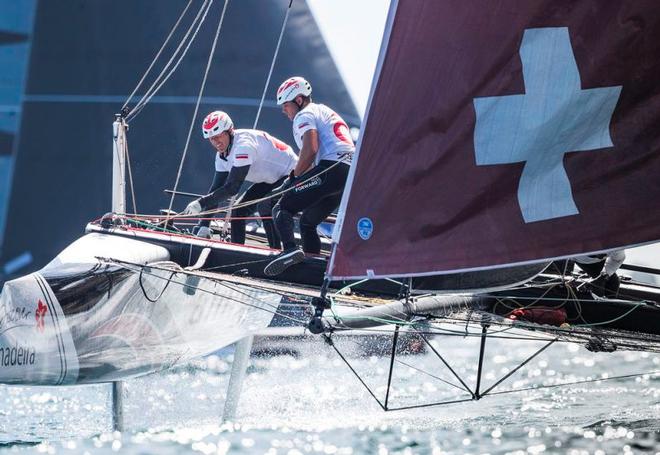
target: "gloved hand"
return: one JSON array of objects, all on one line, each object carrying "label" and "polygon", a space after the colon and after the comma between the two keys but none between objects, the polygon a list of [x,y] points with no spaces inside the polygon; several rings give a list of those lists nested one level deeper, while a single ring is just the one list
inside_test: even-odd
[{"label": "gloved hand", "polygon": [[196,215],[200,213],[201,213],[202,209],[201,205],[199,201],[200,200],[196,200],[190,203],[189,203],[185,210],[181,213],[184,215]]},{"label": "gloved hand", "polygon": [[275,193],[279,193],[285,191],[291,187],[295,185],[296,177],[293,176],[292,172],[289,177],[287,177],[282,184],[278,187],[275,188],[270,192]]},{"label": "gloved hand", "polygon": [[615,273],[610,276],[603,271],[599,276],[589,282],[589,289],[595,294],[599,296],[613,298],[617,296],[620,284],[619,276]]},{"label": "gloved hand", "polygon": [[200,226],[196,233],[196,236],[201,238],[210,239],[211,237],[211,231],[209,227],[205,226]]}]

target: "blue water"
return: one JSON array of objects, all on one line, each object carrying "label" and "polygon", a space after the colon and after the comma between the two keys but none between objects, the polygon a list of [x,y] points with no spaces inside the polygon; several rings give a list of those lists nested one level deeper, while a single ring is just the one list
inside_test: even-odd
[{"label": "blue water", "polygon": [[[125,432],[111,432],[110,386],[106,385],[58,388],[36,387],[0,387],[0,453],[81,454],[85,453],[180,454],[265,453],[269,454],[444,453],[577,453],[660,453],[660,379],[656,375],[496,395],[474,402],[402,411],[383,412],[330,347],[315,343],[304,343],[297,355],[252,359],[236,418],[223,424],[221,417],[232,358],[231,351],[174,370],[126,382]],[[580,346],[561,344],[542,353],[499,390],[625,374],[660,370],[658,355],[634,352],[593,355]],[[392,406],[456,397],[459,391],[435,378],[457,382],[440,368],[441,364],[432,353],[401,357],[395,368]],[[488,340],[482,391],[532,352],[541,344],[507,340]],[[442,338],[432,342],[468,384],[474,384],[477,364],[476,350],[478,339]],[[337,343],[379,398],[384,398],[389,358],[383,357],[360,357],[351,351],[360,351],[360,341],[346,340]]]}]

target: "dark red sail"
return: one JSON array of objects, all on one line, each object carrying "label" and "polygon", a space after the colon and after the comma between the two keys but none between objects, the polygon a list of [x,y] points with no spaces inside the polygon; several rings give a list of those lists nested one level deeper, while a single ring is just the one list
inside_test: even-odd
[{"label": "dark red sail", "polygon": [[401,0],[393,2],[375,83],[352,174],[340,210],[340,227],[329,271],[331,278],[419,275],[498,267],[652,242],[660,239],[660,9],[654,0],[579,0]]}]

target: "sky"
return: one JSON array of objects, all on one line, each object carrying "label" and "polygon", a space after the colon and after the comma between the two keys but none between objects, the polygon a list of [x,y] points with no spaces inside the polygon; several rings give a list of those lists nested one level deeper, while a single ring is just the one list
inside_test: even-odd
[{"label": "sky", "polygon": [[363,117],[366,106],[379,51],[390,0],[306,0],[313,14],[324,38],[353,99],[359,114]]}]

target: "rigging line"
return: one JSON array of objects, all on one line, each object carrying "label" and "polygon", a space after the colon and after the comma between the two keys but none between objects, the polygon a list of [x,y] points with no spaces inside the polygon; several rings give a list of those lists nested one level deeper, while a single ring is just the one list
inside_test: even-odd
[{"label": "rigging line", "polygon": [[385,411],[399,411],[415,409],[419,409],[431,407],[435,407],[453,404],[456,404],[475,401],[475,399],[471,397],[470,398],[449,400],[437,402],[421,404],[417,405],[403,406],[390,408]]},{"label": "rigging line", "polygon": [[[536,336],[532,335],[525,335],[513,333],[512,334],[500,335],[507,330],[501,330],[499,331],[494,331],[493,334],[489,333],[488,337],[495,339],[508,339],[515,340],[538,341],[547,341],[550,336],[545,334]],[[465,338],[480,338],[482,333],[470,332],[466,333],[462,331],[453,331],[448,329],[436,328],[436,331],[431,330],[420,332],[431,335],[442,336],[453,336]]]},{"label": "rigging line", "polygon": [[[490,338],[535,341],[548,341],[553,337],[559,336],[568,340],[561,339],[562,342],[567,342],[576,343],[575,338],[582,339],[593,336],[589,328],[584,329],[578,328],[565,329],[559,328],[552,329],[544,327],[542,332],[536,336],[519,334],[514,333],[508,336],[499,335],[509,329],[489,333]],[[414,329],[419,333],[430,335],[444,336],[477,337],[482,335],[475,333],[467,333],[446,329],[439,327],[432,327],[426,330]],[[653,341],[646,337],[636,337],[629,334],[617,334],[611,335],[621,339],[628,339],[636,341]],[[526,332],[537,330],[540,328],[530,325],[515,327],[510,328]],[[380,329],[361,329],[365,331],[378,332],[383,332],[386,330]],[[444,323],[453,324],[457,324],[463,321],[457,320],[448,320]],[[502,326],[496,321],[491,321],[491,325]],[[340,330],[346,330],[342,328],[337,328]]]},{"label": "rigging line", "polygon": [[[567,286],[566,288],[569,294],[566,298],[548,298],[544,296],[549,290],[544,293],[541,297],[517,297],[505,296],[504,299],[513,300],[519,299],[522,300],[534,300],[521,308],[527,308],[537,303],[540,299],[558,301],[562,302],[558,308],[562,307],[569,302],[574,302],[578,308],[579,312],[578,316],[583,322],[583,324],[572,324],[577,327],[585,327],[600,326],[616,322],[624,318],[640,307],[641,305],[645,305],[645,301],[630,302],[635,304],[633,307],[618,317],[605,321],[594,323],[587,322],[582,316],[582,314],[580,302],[597,302],[596,300],[590,299],[578,299],[571,287]],[[497,302],[509,309],[513,308],[496,296]],[[570,296],[574,296],[571,300]]]},{"label": "rigging line", "polygon": [[372,397],[379,405],[383,410],[387,411],[387,409],[376,396],[372,390],[366,383],[335,345],[330,336],[326,334],[322,335],[339,356],[341,359],[365,388]]},{"label": "rigging line", "polygon": [[660,371],[652,371],[654,372],[639,373],[594,379],[589,379],[558,384],[536,386],[495,392],[489,392],[489,396],[499,395],[524,391],[561,387],[565,386],[583,384],[603,381],[607,381],[621,379],[628,379],[647,375],[652,376],[660,375]]},{"label": "rigging line", "polygon": [[[512,307],[506,304],[506,300],[516,300],[505,297],[501,297],[495,296],[497,302],[493,309],[493,313],[499,303],[508,309],[526,309],[534,305],[543,299],[544,301],[546,295],[558,286],[558,284],[553,284],[546,289],[541,295],[537,297],[533,297],[533,301],[527,304],[522,306]],[[562,308],[566,303],[569,296],[570,291],[567,289],[567,297],[563,299],[562,304],[555,308]]]},{"label": "rigging line", "polygon": [[193,0],[189,0],[188,3],[180,15],[172,29],[154,58],[149,66],[136,86],[126,100],[121,110],[124,110],[137,91],[148,75],[163,51],[188,10]]},{"label": "rigging line", "polygon": [[527,364],[556,342],[558,340],[556,339],[551,340],[545,345],[517,366],[510,371],[505,375],[493,384],[486,390],[479,395],[482,397],[487,395],[495,388],[524,367]]},{"label": "rigging line", "polygon": [[[611,379],[624,379],[628,377],[643,376],[649,373],[640,373],[642,374],[620,376],[615,378],[607,378],[582,381],[577,381],[573,383],[567,383],[544,386],[534,386],[530,387],[497,392],[491,392],[488,396],[498,395],[533,390],[548,388],[565,386],[591,382],[604,381]],[[413,409],[417,409],[436,406],[452,404],[471,401],[474,401],[474,397],[469,399],[446,401],[417,405],[405,406],[387,409],[391,411],[397,411]],[[658,374],[655,371],[653,374]]]},{"label": "rigging line", "polygon": [[[514,332],[508,336],[501,336],[500,334],[516,330],[527,332],[536,327],[531,326],[525,327],[513,326],[493,320],[488,322],[494,326],[501,327],[501,329],[489,332],[489,336],[493,338],[511,339],[537,340],[541,341],[550,339],[550,335],[533,336],[529,335],[518,335]],[[450,336],[473,337],[480,337],[482,332],[468,332],[455,330],[434,326],[432,322],[428,330],[420,330],[414,326],[421,324],[418,322],[414,322],[413,327],[418,333]],[[440,322],[455,325],[464,322],[464,320],[447,318]],[[427,321],[423,321],[422,325],[426,325]],[[565,329],[558,329],[563,331]]]},{"label": "rigging line", "polygon": [[[187,153],[192,133],[196,121],[200,103],[202,98],[215,51],[219,38],[220,33],[223,23],[229,0],[225,0],[224,7],[223,7],[209,55],[202,83],[199,92],[193,115],[191,121],[187,137],[173,190],[177,191],[184,163]],[[171,209],[174,201],[174,194],[172,194],[168,209],[168,214],[166,220],[166,224],[169,222]]]},{"label": "rigging line", "polygon": [[[253,125],[253,129],[256,129],[270,81],[281,43],[285,28],[287,23],[293,0],[290,0],[280,33],[276,48],[271,64],[258,109]],[[235,201],[241,201],[245,193],[238,198],[236,196],[232,196],[229,200],[223,227],[226,234],[229,219],[232,209],[235,208]]]},{"label": "rigging line", "polygon": [[[534,330],[540,330],[546,333],[551,333],[557,336],[561,336],[569,338],[592,337],[596,332],[592,331],[589,327],[577,325],[567,329],[559,327],[540,326],[540,327],[527,324],[517,328],[525,331]],[[630,332],[612,330],[608,334],[609,337],[614,337],[618,339],[638,341],[653,341],[650,339],[658,337],[654,334],[643,333],[643,336],[636,336]],[[602,331],[600,335],[604,335]]]},{"label": "rigging line", "polygon": [[[544,327],[543,331],[536,336],[530,335],[518,335],[514,334],[506,336],[502,335],[494,335],[489,333],[489,337],[494,339],[539,342],[546,342],[555,337],[560,337],[557,342],[579,344],[593,336],[591,331],[571,329],[569,331],[560,328],[552,330]],[[480,337],[481,333],[471,333],[465,334],[464,332],[454,331],[448,329],[436,328],[436,330],[429,329],[425,330],[414,329],[420,334],[437,336],[456,337]],[[649,342],[657,344],[660,340],[654,340],[647,337],[636,337],[625,334],[620,334],[616,333],[611,335],[619,340],[631,340],[637,342]],[[373,333],[391,333],[387,329],[363,328],[361,331]],[[539,328],[533,327],[527,328],[523,327],[519,329],[526,332]],[[351,330],[341,327],[336,327],[336,331]],[[457,322],[447,321],[450,324],[457,324]],[[619,346],[622,347],[621,341],[618,341]],[[648,351],[648,349],[641,349],[641,351]],[[493,326],[498,324],[491,323]],[[640,347],[635,344],[634,347]]]},{"label": "rigging line", "polygon": [[[167,280],[169,285],[170,282],[178,285],[182,287],[188,287],[204,293],[243,305],[263,311],[273,314],[300,324],[305,324],[307,320],[299,320],[287,315],[253,304],[239,300],[230,296],[220,294],[200,287],[175,280],[171,278],[168,279],[147,271],[143,273],[145,274],[161,280]],[[129,263],[119,262],[122,266],[136,273],[142,273],[143,267],[139,267],[141,271],[136,270],[135,266]],[[278,308],[258,298],[248,296],[253,300],[270,307]],[[168,272],[172,272],[164,269],[157,269],[160,270],[164,270]],[[185,271],[181,270],[181,272],[185,274]],[[209,279],[211,281],[216,282],[215,280]],[[175,274],[179,272],[173,272]]]},{"label": "rigging line", "polygon": [[266,257],[262,259],[240,262],[227,264],[206,268],[204,269],[207,271],[217,270],[225,268],[232,267],[262,263],[268,261],[272,260],[271,259],[270,257]]},{"label": "rigging line", "polygon": [[[239,294],[246,296],[246,297],[254,299],[255,298],[251,296],[246,292],[241,290],[228,284],[224,280],[211,278],[207,278],[210,280],[215,282],[221,286],[223,286]],[[261,302],[264,304],[276,310],[279,308],[279,305],[272,305],[266,302]],[[272,292],[272,293],[281,297],[283,294],[276,292]],[[260,299],[255,299],[258,300]]]},{"label": "rigging line", "polygon": [[[492,335],[488,334],[489,338],[504,340],[529,341],[532,342],[544,342],[549,340],[549,334],[545,337],[521,336],[523,335],[513,336]],[[467,337],[480,338],[481,334],[474,333],[467,335],[463,333],[444,333],[440,331],[418,331],[416,333],[435,336],[458,337],[465,338]],[[392,332],[384,329],[367,328],[363,328],[359,331],[374,333],[390,333]],[[574,343],[579,343],[573,340],[565,340],[561,339],[557,342]],[[338,331],[353,330],[339,327],[334,330]],[[561,334],[556,334],[554,335],[558,336]]]},{"label": "rigging line", "polygon": [[[364,319],[376,322],[381,322],[387,324],[391,324],[405,326],[416,326],[420,321],[409,321],[410,315],[403,313],[401,317],[392,316],[388,317],[378,317],[374,316],[370,317],[365,317],[358,314],[352,315],[341,316],[334,312],[332,306],[330,309],[333,317],[337,323],[341,324],[343,320],[349,320]],[[498,333],[510,330],[513,327],[506,327]],[[333,298],[337,295],[335,294],[329,296],[331,302],[334,302]],[[412,316],[418,316],[420,315],[414,314]],[[446,320],[451,318],[442,318]]]},{"label": "rigging line", "polygon": [[[217,297],[222,297],[240,304],[251,306],[291,320],[298,323],[303,324],[307,322],[290,317],[276,311],[272,311],[223,295],[203,289],[203,288],[174,280],[170,277],[168,280],[168,285],[171,281],[176,284],[209,293]],[[278,310],[279,305],[273,305],[259,298],[250,295],[244,291],[242,291],[227,284],[223,280],[216,278],[208,277],[201,275],[191,274],[184,270],[180,270],[177,272],[172,272],[172,276],[177,273],[182,273],[188,276],[196,276],[207,279],[210,281],[225,287],[236,293],[243,295],[249,299],[257,301],[268,307]],[[164,280],[165,278],[153,273],[148,272],[144,272],[149,275],[159,279]],[[281,296],[286,295],[266,289],[266,291]],[[171,270],[158,268],[157,270],[171,272]],[[140,274],[144,271],[144,267],[140,267]],[[135,268],[125,267],[136,272]],[[122,266],[126,266],[124,263]]]},{"label": "rigging line", "polygon": [[341,295],[345,292],[343,291],[349,290],[353,287],[368,281],[368,278],[364,278],[366,279],[363,279],[353,283],[349,283],[349,284],[341,288],[333,293],[334,296]]},{"label": "rigging line", "polygon": [[[295,306],[310,306],[309,300],[307,296],[299,294],[295,294],[295,292],[289,292],[289,293],[275,289],[273,289],[255,282],[250,285],[254,289],[258,289],[263,291],[268,292],[281,296],[281,297],[294,298],[299,301],[302,300],[306,303],[295,304]],[[239,291],[229,285],[227,281],[219,278],[208,278],[211,280],[220,280],[219,284],[239,292]],[[283,305],[280,304],[276,307],[278,308]],[[232,285],[237,285],[239,284],[232,283]],[[288,305],[293,305],[291,304],[285,304]]]},{"label": "rigging line", "polygon": [[575,326],[580,327],[591,327],[604,325],[613,323],[620,320],[624,318],[630,314],[640,306],[644,304],[644,302],[639,302],[632,308],[623,314],[611,320],[598,322],[581,324],[574,324]]},{"label": "rigging line", "polygon": [[[329,171],[336,166],[345,162],[348,158],[342,158],[326,168],[318,172],[311,175],[305,179],[286,189],[269,195],[262,198],[252,200],[236,204],[231,208],[236,209],[245,207],[275,198],[279,198],[286,193],[295,189],[298,185],[302,185],[312,179]],[[210,215],[221,212],[226,212],[230,207],[226,206],[201,212],[193,217],[186,215],[176,215],[169,217],[172,219],[181,219],[196,218],[200,216]],[[153,215],[143,215],[146,216],[155,216]],[[174,197],[175,193],[174,191],[172,198]]]},{"label": "rigging line", "polygon": [[[522,306],[515,298],[511,298],[507,297],[503,298],[495,297],[496,303],[493,307],[493,313],[497,314],[496,310],[498,305],[504,306],[507,310],[524,309],[528,309],[533,307],[542,300],[550,300],[544,297],[545,293],[539,297],[533,297],[531,302]],[[570,297],[571,295],[570,291],[568,291],[567,296],[563,298],[558,298],[554,300],[560,302],[557,306],[553,306],[549,308],[557,309],[562,308],[570,302],[572,301]]]},{"label": "rigging line", "polygon": [[[376,396],[374,392],[366,383],[362,377],[355,369],[337,347],[330,336],[326,334],[324,334],[325,339],[331,346],[354,375],[372,397],[384,411],[389,411],[411,409],[421,407],[435,406],[445,404],[451,404],[472,401],[474,398],[460,399],[436,403],[432,403],[421,405],[399,407],[391,408],[387,406],[387,403],[383,404]],[[430,374],[422,370],[417,370],[423,373],[447,383],[453,385],[449,382]],[[472,392],[467,391],[472,395]],[[402,363],[404,362],[398,361],[398,362]],[[458,388],[462,390],[459,386]]]},{"label": "rigging line", "polygon": [[141,289],[144,296],[148,301],[152,303],[156,303],[160,299],[167,289],[170,283],[172,278],[177,272],[171,272],[170,276],[165,285],[158,295],[158,296],[153,299],[149,297],[143,283],[143,276],[144,268],[142,268],[139,274],[138,281]]},{"label": "rigging line", "polygon": [[[304,180],[296,183],[296,185],[289,188],[269,195],[265,197],[244,202],[233,205],[231,208],[236,209],[245,207],[274,198],[279,198],[284,194],[295,189],[297,185],[302,185],[312,179],[329,171],[339,164],[345,162],[347,158],[342,158],[326,168],[318,172],[311,175]],[[206,215],[212,215],[221,212],[225,212],[231,207],[227,206],[226,206],[201,212],[193,216],[180,214],[169,216],[166,220],[175,219],[179,220],[198,219],[202,218]],[[162,214],[135,214],[136,217],[143,218],[161,218]],[[176,196],[177,192],[172,189],[172,199]],[[394,280],[389,280],[399,284],[401,284]]]},{"label": "rigging line", "polygon": [[[446,384],[462,391],[467,391],[468,393],[472,393],[467,386],[442,357],[438,355],[439,357],[445,365],[463,384],[465,388],[451,382],[422,369],[398,359],[394,359],[397,363],[405,366],[418,372],[428,376]],[[360,347],[363,347],[363,344],[353,340],[349,340],[354,344]],[[382,331],[385,333],[389,333],[390,332]]]},{"label": "rigging line", "polygon": [[[186,54],[190,45],[194,40],[201,25],[205,20],[207,14],[214,0],[204,0],[200,8],[185,34],[181,39],[177,47],[166,64],[148,89],[127,116],[127,120],[132,119],[137,116],[154,95],[160,88],[164,82],[168,80],[176,69],[183,58]],[[187,42],[188,38],[195,27],[197,28],[193,33],[193,35],[172,69],[168,74],[165,74],[174,60],[178,55],[183,45]]]},{"label": "rigging line", "polygon": [[[214,0],[205,0],[188,30],[170,59],[150,88],[127,116],[126,120],[133,120],[141,111],[176,70],[188,51],[195,39],[207,15],[210,10]],[[177,54],[185,43],[194,27],[195,29],[193,34],[187,43],[183,51],[174,65],[164,77],[159,81],[161,77],[168,69],[172,62],[177,56]]]},{"label": "rigging line", "polygon": [[[396,360],[396,362],[401,364],[416,371],[446,384],[462,391],[466,391],[462,387],[458,385],[439,377],[428,372],[420,368],[418,368],[401,360]],[[468,393],[471,392],[467,389]]]},{"label": "rigging line", "polygon": [[[613,299],[601,299],[597,301],[593,299],[585,298],[575,298],[569,299],[568,297],[562,298],[544,297],[542,300],[563,302],[567,300],[572,301],[585,303],[604,302],[621,302],[621,300]],[[485,297],[514,300],[537,300],[539,297],[514,296],[510,296],[489,294],[481,294]],[[642,300],[635,300],[633,301],[627,300],[626,303],[646,304],[646,301]],[[576,295],[573,292],[572,295]]]},{"label": "rigging line", "polygon": [[278,40],[269,71],[264,88],[254,123],[253,129],[256,129],[260,116],[260,115],[265,98],[277,58],[281,44],[283,36],[288,20],[291,9],[294,0],[290,0],[287,9]]}]

